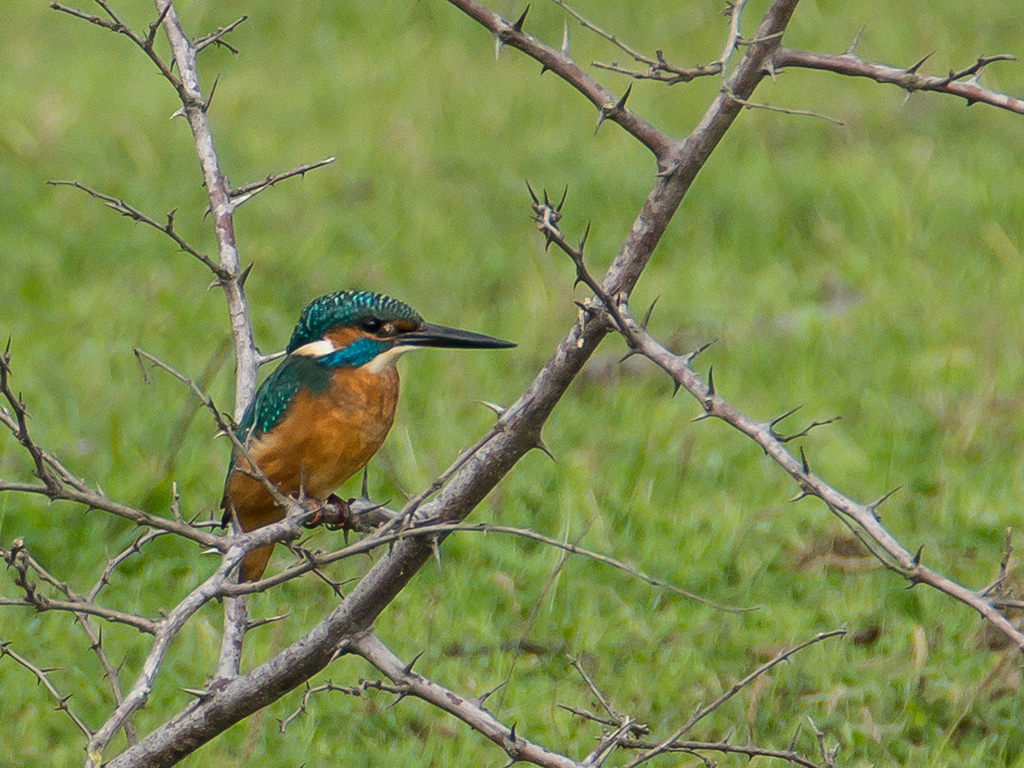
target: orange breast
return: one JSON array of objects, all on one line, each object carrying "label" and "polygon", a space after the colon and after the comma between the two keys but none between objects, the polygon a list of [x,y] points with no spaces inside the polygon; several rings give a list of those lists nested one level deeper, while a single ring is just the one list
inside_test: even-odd
[{"label": "orange breast", "polygon": [[[285,414],[269,433],[254,440],[248,450],[266,476],[285,494],[323,500],[343,482],[362,468],[380,447],[392,425],[398,396],[398,373],[390,366],[381,372],[370,373],[364,368],[338,368],[323,391],[315,395],[304,387],[300,389]],[[226,489],[227,500],[235,509],[243,529],[250,530],[280,519],[283,515],[261,484],[254,479],[236,472],[229,478]],[[246,460],[239,458],[239,466],[245,467]]]}]

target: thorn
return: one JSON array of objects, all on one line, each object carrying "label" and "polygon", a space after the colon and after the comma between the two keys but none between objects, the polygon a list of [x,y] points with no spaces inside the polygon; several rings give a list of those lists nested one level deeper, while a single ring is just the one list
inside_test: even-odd
[{"label": "thorn", "polygon": [[641,323],[641,328],[646,331],[649,321],[652,315],[654,309],[660,297],[660,295],[654,299],[651,304],[647,310],[643,319]]},{"label": "thorn", "polygon": [[715,394],[715,388],[713,376],[713,364],[709,369],[707,390],[706,399],[709,403],[714,398]]},{"label": "thorn", "polygon": [[901,490],[902,486],[901,484],[886,493],[878,499],[870,504],[867,505],[867,509],[873,514],[876,519],[880,519],[880,517],[877,513],[877,507],[889,499],[892,495]]},{"label": "thorn", "polygon": [[202,109],[203,113],[208,112],[218,84],[220,75],[218,74],[215,78],[214,82],[211,88],[210,93],[206,101],[202,105]]},{"label": "thorn", "polygon": [[794,503],[803,499],[807,497],[808,493],[805,490],[801,489],[794,497],[789,500],[789,503]]},{"label": "thorn", "polygon": [[685,363],[687,366],[699,355],[705,351],[716,342],[716,340],[712,340],[692,351],[685,356]]},{"label": "thorn", "polygon": [[254,262],[250,262],[250,263],[243,271],[239,276],[237,280],[239,288],[243,288],[254,266]]},{"label": "thorn", "polygon": [[801,405],[793,408],[777,417],[773,419],[769,422],[769,427],[773,430],[776,425],[790,416],[794,414],[804,407]]},{"label": "thorn", "polygon": [[559,203],[555,208],[555,211],[560,213],[564,205],[567,196],[568,186],[566,183],[563,194]]},{"label": "thorn", "polygon": [[674,380],[674,386],[672,396],[673,398],[677,394],[681,386],[681,382]]},{"label": "thorn", "polygon": [[516,731],[517,723],[513,723],[510,729],[509,736],[510,740],[514,745],[516,741]]},{"label": "thorn", "polygon": [[535,193],[527,179],[525,182],[532,200],[535,205],[539,205],[539,201]]},{"label": "thorn", "polygon": [[550,458],[553,462],[557,463],[557,460],[542,439],[538,438],[532,447],[541,451]]},{"label": "thorn", "polygon": [[441,553],[437,536],[431,536],[429,541],[432,551],[439,570],[442,568]]},{"label": "thorn", "polygon": [[509,680],[505,680],[493,688],[485,692],[475,699],[474,702],[478,707],[482,708],[486,700],[495,693],[509,683]]},{"label": "thorn", "polygon": [[674,160],[662,170],[658,171],[655,175],[655,178],[667,178],[673,175],[679,167],[678,161]]},{"label": "thorn", "polygon": [[570,35],[567,20],[564,20],[563,38],[560,50],[563,55],[569,56],[570,48]]},{"label": "thorn", "polygon": [[505,414],[508,409],[498,404],[486,401],[479,400],[475,401],[487,408],[491,410],[499,416],[499,417]]},{"label": "thorn", "polygon": [[421,651],[413,657],[411,661],[407,663],[403,669],[403,675],[408,676],[411,672],[413,667],[423,654],[425,652]]},{"label": "thorn", "polygon": [[805,475],[809,475],[810,473],[809,466],[803,446],[801,446],[800,452],[802,465],[802,469]]},{"label": "thorn", "polygon": [[621,364],[638,353],[636,349],[630,349],[619,359],[618,363]]},{"label": "thorn", "polygon": [[615,114],[622,112],[631,93],[632,83],[630,83],[625,92],[614,104],[606,104],[599,108],[599,114],[597,124],[595,128],[595,135],[596,135],[604,121],[609,117]]},{"label": "thorn", "polygon": [[179,117],[185,117],[186,113],[185,112],[184,105],[176,110],[170,115],[169,120],[172,120]]},{"label": "thorn", "polygon": [[197,689],[181,688],[182,691],[197,698],[201,701],[208,699],[213,695],[208,689]]},{"label": "thorn", "polygon": [[924,545],[922,544],[917,551],[913,559],[914,566],[919,566],[921,563],[922,554]]},{"label": "thorn", "polygon": [[499,60],[501,50],[504,44],[501,38],[500,33],[494,33],[494,41],[495,61]]},{"label": "thorn", "polygon": [[577,249],[582,256],[591,228],[591,222],[588,221],[586,228],[581,240]]},{"label": "thorn", "polygon": [[622,111],[625,107],[625,105],[631,93],[632,83],[630,83],[622,96],[616,103],[614,106],[614,111]]},{"label": "thorn", "polygon": [[789,752],[793,752],[795,748],[796,741],[800,732],[802,726],[802,722],[798,721],[798,724],[793,736],[789,744],[788,749]]},{"label": "thorn", "polygon": [[395,706],[399,703],[408,695],[408,691],[402,691],[397,694],[397,698],[389,706],[390,709]]},{"label": "thorn", "polygon": [[934,51],[925,56],[916,63],[906,70],[905,70],[907,74],[915,74],[926,61],[936,52]]},{"label": "thorn", "polygon": [[350,644],[350,640],[345,639],[338,645],[332,654],[328,664],[332,663],[342,656],[347,654]]},{"label": "thorn", "polygon": [[369,500],[368,493],[368,469],[365,465],[364,468],[361,486],[361,498]]},{"label": "thorn", "polygon": [[518,33],[522,33],[523,29],[523,25],[530,9],[530,5],[528,3],[526,7],[519,18],[513,25],[513,30]]},{"label": "thorn", "polygon": [[863,34],[866,29],[866,24],[859,31],[846,51],[844,55],[851,56],[856,56],[855,52]]}]

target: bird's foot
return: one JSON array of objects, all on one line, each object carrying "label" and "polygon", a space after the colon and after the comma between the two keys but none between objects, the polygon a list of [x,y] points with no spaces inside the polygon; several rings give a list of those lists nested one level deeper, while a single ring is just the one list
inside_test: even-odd
[{"label": "bird's foot", "polygon": [[352,514],[348,503],[335,494],[330,494],[327,499],[316,508],[312,517],[302,525],[307,528],[315,528],[322,525],[331,530],[347,529],[351,527],[352,519]]}]

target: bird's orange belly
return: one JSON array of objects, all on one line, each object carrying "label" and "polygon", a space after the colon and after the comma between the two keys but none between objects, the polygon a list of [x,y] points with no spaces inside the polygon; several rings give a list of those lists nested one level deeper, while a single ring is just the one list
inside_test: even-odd
[{"label": "bird's orange belly", "polygon": [[[248,447],[251,455],[266,477],[286,495],[323,500],[342,483],[362,468],[382,445],[393,422],[397,397],[398,381],[397,372],[393,368],[376,374],[365,373],[360,369],[347,369],[336,374],[323,392],[315,395],[306,390],[300,390],[279,423],[270,432],[255,439]],[[237,472],[228,481],[227,494],[244,530],[251,530],[281,518],[283,514],[264,487],[255,479]],[[246,461],[239,457],[238,466],[245,468]]]}]

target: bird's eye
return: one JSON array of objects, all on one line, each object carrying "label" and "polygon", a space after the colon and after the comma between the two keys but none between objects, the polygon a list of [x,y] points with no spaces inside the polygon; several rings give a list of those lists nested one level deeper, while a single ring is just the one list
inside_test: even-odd
[{"label": "bird's eye", "polygon": [[381,325],[380,319],[374,317],[370,317],[362,321],[361,326],[362,330],[371,333],[375,333],[380,329]]}]

